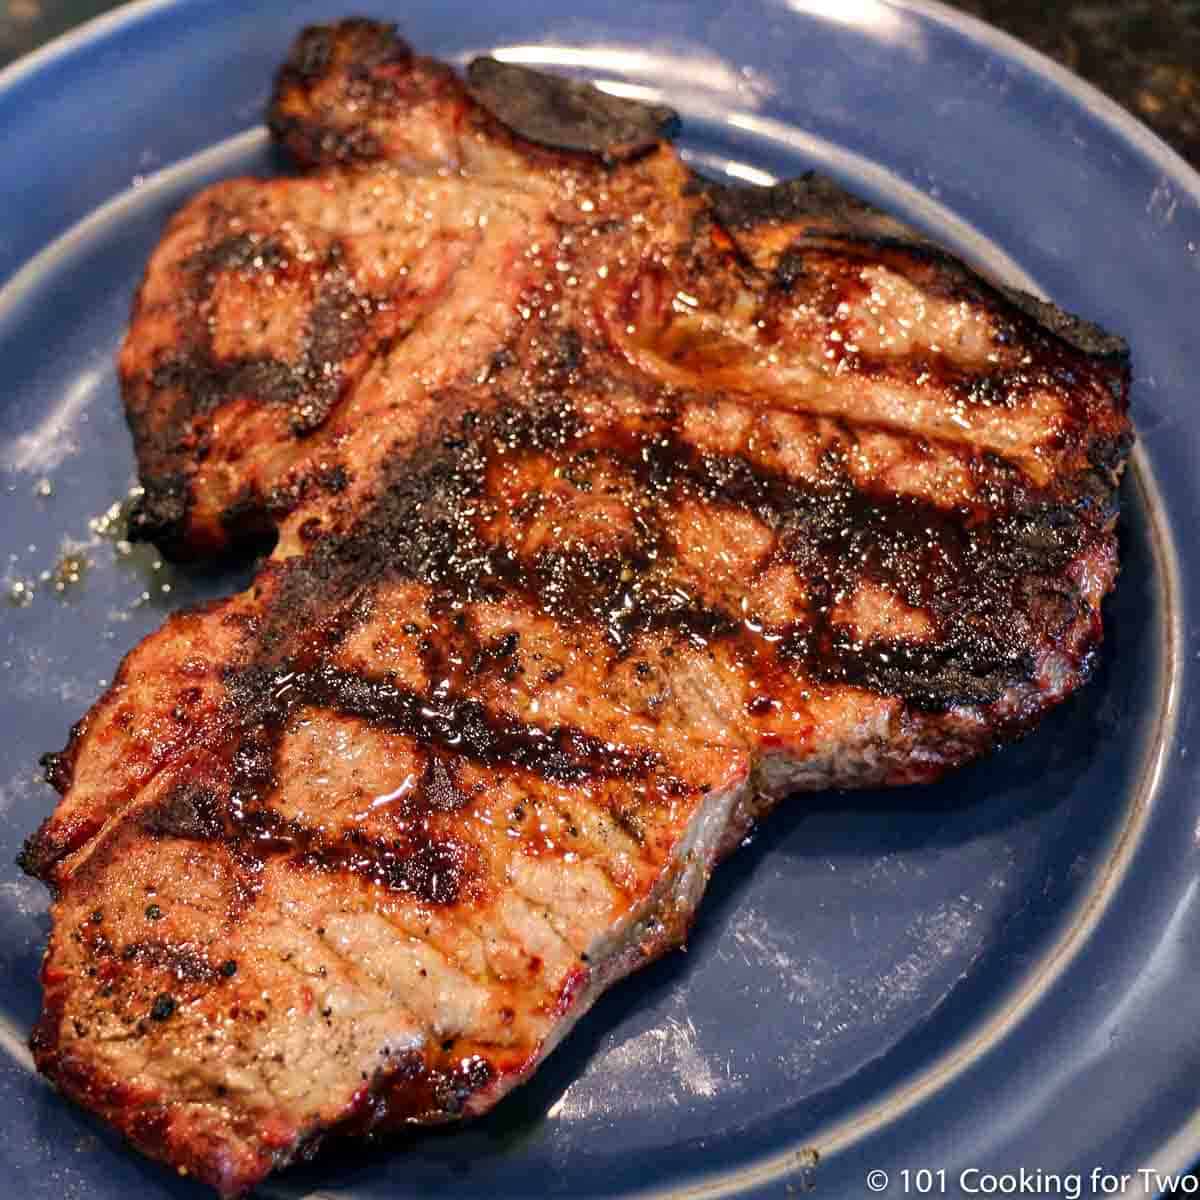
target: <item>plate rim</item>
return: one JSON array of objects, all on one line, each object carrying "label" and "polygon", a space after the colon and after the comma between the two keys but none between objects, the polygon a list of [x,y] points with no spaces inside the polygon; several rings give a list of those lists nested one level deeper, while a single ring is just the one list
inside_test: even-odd
[{"label": "plate rim", "polygon": [[[1159,695],[1153,730],[1145,736],[1141,767],[1119,827],[1113,833],[1091,886],[1076,900],[1055,940],[1045,947],[999,1006],[956,1043],[928,1063],[914,1076],[795,1143],[741,1165],[697,1177],[689,1183],[636,1192],[638,1200],[715,1200],[764,1194],[761,1189],[795,1175],[810,1154],[815,1162],[844,1152],[934,1096],[940,1086],[952,1082],[1003,1039],[1073,965],[1127,874],[1151,820],[1153,808],[1169,768],[1169,755],[1179,727],[1183,674],[1183,598],[1177,550],[1155,472],[1140,442],[1131,451],[1127,483],[1140,491],[1156,572],[1163,587]],[[1195,1106],[1159,1150],[1184,1156],[1173,1165],[1144,1164],[1163,1177],[1187,1173],[1200,1159],[1200,1104]]]},{"label": "plate rim", "polygon": [[[1016,60],[1032,73],[1041,76],[1086,107],[1093,116],[1109,125],[1185,186],[1193,199],[1200,205],[1200,171],[1129,111],[1090,82],[1023,41],[976,16],[954,8],[940,0],[872,0],[880,6],[911,14],[964,35],[1004,58]],[[66,31],[0,69],[0,105],[16,87],[53,62],[159,12],[194,5],[198,0],[127,0],[118,7],[95,16]]]},{"label": "plate rim", "polygon": [[[1165,753],[1177,734],[1185,589],[1181,585],[1176,542],[1159,495],[1157,474],[1139,442],[1131,467],[1146,504],[1157,566],[1161,568],[1164,587],[1162,695],[1153,734],[1148,738],[1138,790],[1093,887],[1080,899],[1063,932],[1038,960],[1052,967],[1045,981],[1039,968],[1018,988],[1018,996],[986,1021],[1006,1029],[1016,1017],[1008,1011],[1017,1002],[1023,1011],[1069,966],[1080,938],[1105,909],[1105,898],[1122,880],[1148,820],[1151,806],[1144,801],[1159,792],[1165,770]],[[1093,85],[1034,48],[981,19],[936,0],[875,0],[879,7],[907,13],[958,34],[1004,61],[1014,61],[1058,90],[1156,166],[1167,180],[1200,208],[1200,172],[1140,120]],[[199,6],[200,0],[132,0],[62,33],[0,70],[0,108],[10,102],[15,92],[50,66],[109,39],[122,36],[156,14]],[[635,1194],[680,1200],[747,1193],[795,1172],[798,1146],[789,1146],[759,1160]],[[1158,1149],[1155,1167],[1164,1175],[1185,1172],[1200,1158],[1200,1102]],[[120,190],[43,244],[0,286],[0,293],[10,293],[32,267],[36,270],[85,224],[125,194]],[[163,163],[153,175],[169,172],[195,157],[194,153]],[[894,1100],[885,1095],[859,1112],[890,1107]],[[837,1125],[857,1126],[860,1113],[849,1113]],[[927,1076],[940,1073],[937,1061],[920,1074]],[[836,1153],[859,1135],[831,1146]],[[960,1052],[953,1048],[941,1058],[956,1059]],[[919,1087],[919,1080],[904,1086],[904,1093]],[[985,1036],[982,1029],[969,1040]]]}]

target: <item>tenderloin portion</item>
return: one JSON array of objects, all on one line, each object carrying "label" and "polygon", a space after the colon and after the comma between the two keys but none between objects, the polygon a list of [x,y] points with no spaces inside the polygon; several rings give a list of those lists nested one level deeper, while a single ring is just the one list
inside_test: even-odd
[{"label": "tenderloin portion", "polygon": [[1101,633],[1100,601],[1116,577],[1116,484],[1130,444],[1123,345],[1038,301],[1003,291],[822,179],[733,192],[694,179],[662,136],[672,117],[487,60],[462,80],[370,22],[306,30],[277,79],[270,124],[301,169],[287,180],[236,180],[205,190],[173,219],[148,267],[119,363],[146,496],[139,527],[174,555],[202,556],[275,537],[274,549],[249,591],[171,620],[136,649],[48,769],[63,798],[22,856],[56,894],[34,1055],[61,1090],[114,1123],[142,1150],[237,1195],[332,1132],[353,1133],[482,1113],[531,1072],[607,985],[682,940],[713,866],[772,803],[794,790],[924,782],[1024,731],[1086,679]]}]

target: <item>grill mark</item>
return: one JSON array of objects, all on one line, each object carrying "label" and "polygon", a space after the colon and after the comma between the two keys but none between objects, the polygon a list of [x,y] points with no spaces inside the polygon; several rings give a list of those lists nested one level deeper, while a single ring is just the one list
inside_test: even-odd
[{"label": "grill mark", "polygon": [[[468,899],[480,870],[470,844],[438,832],[436,817],[465,809],[471,800],[457,785],[455,764],[460,761],[525,770],[566,787],[599,779],[644,780],[658,774],[662,759],[655,751],[614,745],[566,725],[544,729],[488,710],[476,700],[453,695],[421,695],[386,678],[374,679],[322,663],[308,670],[253,665],[228,672],[229,707],[240,733],[224,734],[229,747],[227,768],[209,774],[204,782],[182,781],[141,817],[142,826],[150,835],[224,844],[238,870],[236,910],[253,905],[261,885],[262,866],[268,857],[284,857],[292,869],[353,875],[366,882],[412,895],[423,903],[447,907]],[[390,838],[374,837],[354,828],[333,834],[280,814],[268,803],[277,786],[276,756],[290,716],[301,707],[322,709],[367,721],[374,727],[404,734],[429,753],[420,787],[403,800],[401,834]],[[662,774],[656,784],[666,795],[677,796],[689,790],[681,780]],[[166,964],[166,950],[138,949],[132,957]]]},{"label": "grill mark", "polygon": [[[301,706],[318,708],[367,721],[371,726],[405,735],[421,747],[483,765],[519,767],[557,784],[572,785],[595,779],[642,780],[655,773],[663,761],[656,751],[610,744],[571,726],[540,727],[504,714],[491,712],[478,700],[453,694],[423,695],[385,678],[372,678],[323,663],[308,671],[254,666],[229,675],[227,683],[233,704],[244,721],[279,730],[292,710]],[[676,790],[685,786],[681,781],[667,778],[663,785]]]},{"label": "grill mark", "polygon": [[[335,834],[286,816],[269,806],[269,796],[276,786],[274,759],[281,728],[259,728],[244,736],[233,753],[230,787],[220,795],[213,786],[199,790],[183,785],[143,818],[143,827],[155,835],[199,842],[219,842],[228,850],[240,873],[236,883],[238,910],[252,905],[260,888],[263,864],[270,858],[284,858],[292,869],[351,874],[366,882],[412,895],[424,903],[442,906],[458,903],[466,894],[476,869],[473,849],[461,840],[438,834],[429,821],[435,813],[449,811],[444,794],[438,791],[424,804],[419,792],[405,807],[411,819],[399,835],[386,840],[352,828]],[[224,977],[222,970],[182,948],[146,941],[125,949],[124,958],[176,971],[180,977],[213,983]],[[203,818],[196,819],[196,805],[203,809]]]},{"label": "grill mark", "polygon": [[295,367],[277,358],[266,356],[235,357],[217,361],[207,350],[194,350],[188,354],[170,359],[157,366],[150,376],[149,386],[157,392],[175,392],[180,395],[170,423],[180,431],[190,418],[206,415],[236,395],[245,394],[253,395],[268,403],[287,404],[297,397],[303,386],[303,379]]},{"label": "grill mark", "polygon": [[327,874],[342,873],[390,890],[406,893],[428,905],[451,906],[464,899],[476,870],[472,847],[458,839],[434,835],[426,821],[417,822],[400,836],[391,839],[373,838],[355,829],[334,837],[264,807],[237,816],[234,835],[248,852],[256,857],[285,856],[290,868]]},{"label": "grill mark", "polygon": [[328,256],[322,287],[309,316],[306,343],[301,369],[308,386],[307,393],[291,414],[291,430],[297,437],[306,436],[322,426],[340,397],[345,383],[343,363],[360,349],[378,302],[357,292],[341,265],[343,253],[339,243],[334,243]]},{"label": "grill mark", "polygon": [[[1083,488],[1070,505],[1034,488],[982,488],[981,504],[945,509],[921,498],[856,487],[835,455],[827,458],[819,483],[797,482],[735,455],[706,453],[679,437],[668,414],[648,433],[586,430],[558,396],[531,407],[505,404],[485,418],[473,413],[440,442],[390,464],[383,493],[349,534],[321,542],[307,558],[293,565],[268,623],[295,625],[298,610],[315,616],[388,578],[415,580],[433,589],[434,601],[472,602],[516,595],[558,620],[597,622],[619,656],[628,653],[641,634],[663,630],[703,646],[717,638],[737,642],[741,653],[820,681],[860,683],[931,709],[996,700],[1013,678],[1028,678],[1038,629],[1013,630],[1037,588],[1047,588],[1102,531],[1107,515]],[[617,468],[630,482],[634,515],[630,536],[621,549],[555,548],[525,560],[507,542],[487,542],[479,531],[489,462],[500,450],[544,452],[569,465],[564,475],[582,484],[593,463]],[[777,537],[768,564],[787,563],[820,593],[801,624],[749,630],[744,615],[701,600],[673,571],[673,550],[659,528],[661,511],[685,497],[758,517]],[[831,626],[829,610],[862,581],[874,582],[933,617],[933,648],[915,642],[859,642]],[[353,686],[339,678],[336,689],[354,712]],[[763,644],[764,632],[783,639],[783,655]]]},{"label": "grill mark", "polygon": [[[775,656],[821,682],[855,683],[901,696],[917,706],[937,709],[964,702],[987,703],[997,699],[1014,677],[1028,677],[1037,630],[1015,638],[1013,620],[1030,609],[1028,591],[1041,579],[1047,589],[1100,531],[1086,505],[1069,507],[1047,498],[1024,510],[984,508],[945,510],[914,498],[864,492],[835,470],[827,487],[807,487],[761,470],[743,459],[694,453],[686,459],[672,437],[658,451],[670,472],[689,481],[704,500],[755,514],[777,533],[773,562],[786,562],[798,569],[810,591],[807,623],[771,632],[784,635]],[[933,618],[936,631],[928,644],[907,639],[862,641],[830,622],[834,606],[852,593],[860,582],[876,583]]]},{"label": "grill mark", "polygon": [[425,582],[445,596],[468,601],[494,598],[502,594],[501,579],[517,577],[521,567],[500,548],[489,547],[473,529],[473,514],[481,498],[490,453],[531,449],[553,451],[578,438],[586,430],[568,402],[559,395],[543,396],[529,406],[507,405],[485,417],[473,409],[464,412],[456,396],[442,396],[439,407],[460,412],[456,425],[447,421],[435,436],[407,453],[394,455],[382,468],[379,493],[345,535],[322,538],[305,557],[289,562],[276,601],[268,607],[259,641],[260,656],[274,654],[294,639],[296,629],[312,628],[366,587],[390,577]]},{"label": "grill mark", "polygon": [[[723,368],[742,358],[757,360],[766,346],[783,341],[783,313],[796,304],[796,290],[826,325],[823,350],[830,369],[941,393],[950,405],[1020,411],[1037,391],[1053,395],[1062,405],[1068,426],[1079,439],[1096,437],[1096,412],[1106,412],[1124,396],[1128,370],[1127,351],[1120,339],[1108,339],[1085,322],[1049,318],[1057,310],[1019,294],[996,289],[936,248],[893,238],[812,229],[779,255],[773,272],[743,271],[743,285],[760,289],[759,306],[753,320],[754,342],[729,341],[730,363],[712,361],[714,334],[701,333],[696,347],[703,359],[696,378],[703,379],[703,366]],[[1021,359],[991,368],[958,362],[950,351],[918,348],[906,355],[887,355],[847,349],[851,342],[839,312],[842,303],[859,301],[871,290],[858,276],[864,268],[881,266],[909,282],[924,294],[949,302],[966,302],[975,312],[984,311],[992,322],[994,347],[1003,354],[1019,346]],[[704,298],[700,306],[719,311],[732,301],[723,291],[732,276],[726,263],[714,270],[702,260],[692,273],[691,289]],[[627,308],[620,323],[644,322],[644,317]],[[675,325],[674,315],[666,313],[662,333]],[[667,353],[671,368],[679,361]]]},{"label": "grill mark", "polygon": [[198,250],[183,261],[182,270],[195,278],[193,296],[199,300],[207,299],[220,272],[255,270],[255,271],[278,270],[286,265],[288,257],[281,243],[272,236],[249,232],[242,232],[226,236]]},{"label": "grill mark", "polygon": [[[1059,591],[1062,573],[1102,531],[1086,504],[1070,508],[1047,498],[1024,510],[969,509],[945,510],[909,498],[873,495],[855,487],[843,476],[826,490],[811,490],[755,471],[743,462],[703,460],[692,467],[709,497],[757,512],[778,533],[774,561],[792,564],[807,582],[809,602],[806,622],[776,631],[775,660],[820,682],[851,684],[901,696],[914,706],[937,711],[962,703],[985,704],[996,701],[1014,681],[1028,678],[1034,667],[1033,653],[1045,631],[1030,621],[1038,595]],[[833,609],[862,583],[875,583],[931,617],[934,628],[930,640],[859,638],[854,631],[832,624]]]},{"label": "grill mark", "polygon": [[149,385],[155,392],[176,392],[178,397],[168,425],[180,437],[191,419],[206,415],[236,395],[248,394],[265,403],[292,407],[291,430],[298,437],[312,432],[323,424],[338,397],[343,382],[341,364],[359,349],[377,302],[357,292],[342,265],[344,251],[336,241],[329,247],[324,262],[316,269],[297,264],[277,241],[252,234],[239,234],[199,251],[182,265],[188,284],[188,310],[199,313],[208,303],[220,275],[225,272],[304,274],[319,272],[320,285],[307,319],[304,348],[297,363],[266,355],[218,358],[213,351],[211,330],[206,322],[198,322],[204,333],[180,355],[159,364],[150,374]]},{"label": "grill mark", "polygon": [[[394,576],[420,579],[434,588],[434,602],[521,593],[559,620],[599,620],[619,653],[627,652],[638,634],[656,628],[699,639],[732,639],[763,677],[779,671],[900,694],[920,708],[991,702],[1032,669],[1027,639],[1013,639],[1010,621],[1030,572],[1053,574],[1078,554],[1089,513],[1079,508],[993,506],[984,512],[944,511],[910,497],[872,496],[851,486],[834,456],[822,486],[797,484],[734,455],[713,455],[679,439],[666,417],[655,434],[591,433],[562,398],[550,395],[529,406],[505,404],[485,419],[468,412],[458,428],[418,455],[389,463],[387,487],[348,537],[327,540],[291,569],[258,647],[258,663],[227,677],[232,707],[247,734],[234,755],[233,824],[221,830],[251,881],[245,903],[253,903],[254,864],[267,854],[284,854],[295,869],[346,873],[437,905],[458,903],[470,888],[471,848],[431,833],[427,817],[467,803],[452,781],[454,758],[525,769],[560,784],[598,778],[644,779],[661,764],[654,753],[610,746],[575,729],[541,729],[486,711],[478,701],[452,694],[432,699],[394,684],[335,668],[310,648],[306,669],[268,660],[288,644],[286,634],[343,605],[320,640],[332,645],[369,609],[368,586]],[[336,711],[406,735],[431,752],[422,787],[411,801],[424,809],[405,836],[386,842],[354,831],[334,839],[284,818],[263,804],[274,785],[274,755],[288,716],[300,704]],[[580,487],[595,463],[616,464],[631,479],[637,498],[632,549],[619,554],[593,555],[551,551],[526,564],[509,547],[485,543],[474,525],[492,454],[528,450],[557,455],[583,449],[573,460]],[[777,534],[774,561],[790,562],[822,593],[816,621],[777,630],[769,653],[740,617],[700,602],[669,575],[670,547],[658,528],[655,507],[681,494],[755,514]],[[932,647],[897,641],[857,642],[852,631],[829,625],[829,610],[862,577],[890,586],[908,603],[933,612],[940,627]],[[215,837],[212,791],[179,789],[155,819],[157,832],[193,837]],[[611,817],[639,844],[641,831],[622,812]],[[517,647],[504,642],[489,652],[508,658]],[[667,791],[685,790],[680,780],[666,779]],[[462,662],[480,662],[478,643]]]},{"label": "grill mark", "polygon": [[[135,403],[127,406],[133,432],[147,462],[142,475],[146,491],[130,524],[134,533],[180,551],[193,501],[190,472],[172,469],[175,461],[199,462],[208,454],[210,433],[202,419],[237,396],[249,396],[260,403],[289,409],[289,431],[299,440],[321,428],[343,395],[347,384],[346,362],[362,349],[380,300],[358,293],[344,268],[342,244],[333,241],[322,263],[314,268],[300,262],[275,237],[251,232],[221,237],[214,232],[215,240],[179,264],[184,284],[183,308],[192,318],[183,323],[187,333],[180,352],[157,363],[146,375],[124,381],[128,395],[144,389],[159,407],[171,395],[160,427],[153,426],[154,408],[143,413]],[[294,278],[317,273],[320,283],[306,322],[303,349],[294,363],[266,353],[219,358],[214,352],[212,324],[203,319],[220,276],[233,272],[248,275],[269,272]],[[224,533],[235,541],[262,542],[282,513],[269,510],[258,494],[245,493],[221,515]],[[219,208],[210,217],[215,229],[232,216]]]},{"label": "grill mark", "polygon": [[152,834],[196,840],[216,838],[224,828],[221,812],[221,798],[214,786],[208,782],[185,781],[175,786],[141,818],[142,827]]},{"label": "grill mark", "polygon": [[[769,396],[754,396],[750,404],[756,419],[750,427],[755,436],[764,431],[768,445],[781,442],[780,434],[769,426],[770,417],[777,415],[802,424],[804,434],[819,433],[825,429],[835,429],[841,444],[836,453],[843,456],[848,448],[857,446],[864,435],[881,434],[911,446],[915,454],[937,451],[969,475],[977,509],[1008,510],[1027,506],[1063,493],[1075,495],[1084,490],[1095,500],[1102,500],[1115,515],[1118,504],[1112,488],[1113,472],[1119,468],[1132,441],[1128,434],[1111,435],[1088,430],[1091,471],[1054,479],[1050,485],[1037,484],[1028,474],[1019,456],[1009,456],[995,448],[983,448],[923,429],[919,431],[900,428],[884,420],[854,416],[852,423],[832,412],[809,412],[776,402]],[[894,492],[874,478],[855,483],[862,492],[883,497],[901,497],[910,493]],[[697,453],[719,458],[747,458],[744,454],[707,451],[691,439],[682,438]],[[916,500],[960,512],[963,505],[913,495]],[[748,458],[762,474],[790,478]]]}]

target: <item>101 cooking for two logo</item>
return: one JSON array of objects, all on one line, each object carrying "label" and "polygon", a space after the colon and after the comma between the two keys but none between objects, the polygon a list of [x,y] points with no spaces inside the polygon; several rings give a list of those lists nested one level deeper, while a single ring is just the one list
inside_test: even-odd
[{"label": "101 cooking for two logo", "polygon": [[943,1169],[902,1169],[891,1174],[879,1169],[868,1172],[865,1183],[871,1193],[901,1195],[955,1195],[997,1197],[1060,1197],[1069,1200],[1106,1196],[1200,1196],[1200,1177],[1193,1175],[1167,1175],[1148,1167],[1132,1172],[1115,1173],[1096,1166],[1092,1171],[1061,1173],[1040,1170],[988,1171],[971,1167],[953,1173]]}]

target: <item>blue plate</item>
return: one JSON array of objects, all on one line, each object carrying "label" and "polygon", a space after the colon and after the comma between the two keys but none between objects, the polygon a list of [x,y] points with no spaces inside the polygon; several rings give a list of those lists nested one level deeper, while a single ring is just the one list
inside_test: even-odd
[{"label": "blue plate", "polygon": [[[397,19],[421,50],[459,60],[479,51],[590,76],[617,93],[667,100],[684,116],[682,145],[699,170],[758,183],[819,166],[937,236],[977,263],[1129,337],[1136,367],[1134,406],[1141,441],[1125,489],[1122,580],[1108,608],[1109,639],[1096,680],[1025,742],[931,789],[796,798],[716,877],[690,946],[608,994],[533,1082],[478,1124],[376,1150],[332,1155],[269,1184],[267,1194],[371,1197],[583,1195],[778,1196],[815,1185],[823,1196],[861,1197],[887,1173],[886,1194],[980,1194],[991,1173],[1054,1173],[1092,1195],[1091,1172],[1132,1175],[1121,1195],[1154,1193],[1153,1172],[1180,1172],[1200,1153],[1200,1032],[1193,1005],[1200,988],[1197,758],[1188,752],[1200,709],[1200,552],[1194,543],[1200,434],[1192,393],[1200,374],[1200,178],[1101,95],[1009,39],[937,5],[870,0],[764,0],[634,3],[621,15],[605,0],[530,0],[520,5],[408,0],[350,6]],[[133,290],[166,215],[200,184],[233,173],[279,169],[258,124],[273,71],[299,24],[339,15],[344,1],[308,0],[282,7],[223,0],[132,4],[0,75],[0,364],[0,468],[5,520],[0,569],[15,603],[1,612],[0,862],[8,863],[54,800],[34,770],[38,752],[58,747],[127,648],[159,624],[164,609],[236,586],[235,577],[176,576],[106,535],[105,512],[133,482],[112,364]],[[0,1166],[5,1194],[27,1197],[198,1197],[199,1189],[142,1160],[33,1076],[24,1042],[38,1007],[37,967],[48,924],[43,891],[6,866],[0,884]]]}]

